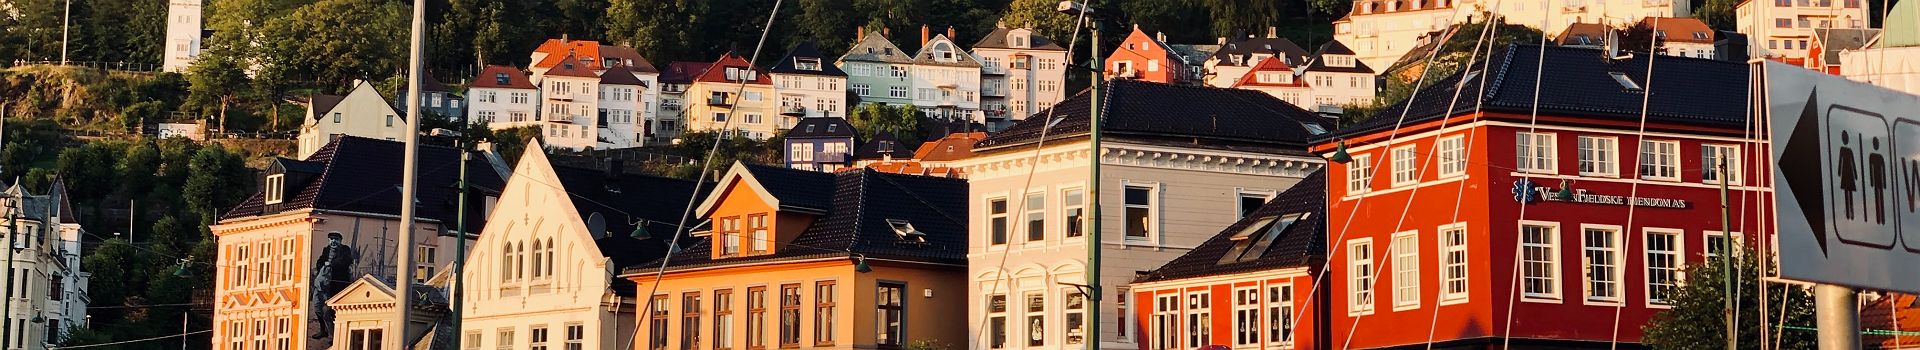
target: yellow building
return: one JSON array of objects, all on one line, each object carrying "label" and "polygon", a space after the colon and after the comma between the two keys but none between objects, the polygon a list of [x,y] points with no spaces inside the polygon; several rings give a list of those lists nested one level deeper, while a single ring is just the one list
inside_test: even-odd
[{"label": "yellow building", "polygon": [[758,140],[767,138],[794,125],[797,118],[780,115],[775,99],[771,77],[762,70],[751,66],[745,59],[730,52],[721,57],[696,77],[686,96],[688,131],[707,131],[730,130],[738,132],[740,136]]},{"label": "yellow building", "polygon": [[736,163],[694,214],[709,221],[711,230],[695,233],[689,248],[669,257],[663,270],[656,262],[626,269],[621,276],[636,283],[637,295],[651,295],[642,307],[634,349],[875,349],[925,342],[956,348],[966,347],[965,302],[967,187],[965,180],[882,173],[868,169],[832,174]]}]

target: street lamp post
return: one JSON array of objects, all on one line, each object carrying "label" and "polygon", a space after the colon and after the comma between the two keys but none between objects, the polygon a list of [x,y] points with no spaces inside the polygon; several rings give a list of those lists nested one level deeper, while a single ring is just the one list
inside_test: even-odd
[{"label": "street lamp post", "polygon": [[1095,307],[1088,308],[1087,333],[1089,339],[1084,341],[1088,349],[1099,349],[1101,340],[1100,328],[1102,303],[1104,292],[1101,287],[1102,215],[1100,196],[1101,168],[1101,86],[1104,81],[1104,61],[1100,53],[1100,19],[1093,7],[1093,0],[1083,4],[1067,0],[1058,4],[1058,11],[1066,15],[1084,18],[1091,29],[1090,51],[1092,76],[1089,95],[1090,106],[1088,114],[1089,124],[1089,155],[1090,165],[1087,195],[1091,205],[1087,245],[1086,292],[1088,300]]},{"label": "street lamp post", "polygon": [[63,66],[68,64],[68,37],[70,29],[70,22],[71,6],[72,0],[66,0],[63,12],[63,22],[61,48],[61,65]]},{"label": "street lamp post", "polygon": [[22,196],[10,194],[0,194],[0,198],[9,201],[8,212],[8,220],[7,243],[5,259],[5,296],[0,303],[0,317],[4,317],[7,322],[1,323],[8,329],[0,329],[0,347],[12,347],[15,327],[11,307],[14,303],[14,259],[17,249],[14,243],[19,231],[18,221],[22,203]]}]

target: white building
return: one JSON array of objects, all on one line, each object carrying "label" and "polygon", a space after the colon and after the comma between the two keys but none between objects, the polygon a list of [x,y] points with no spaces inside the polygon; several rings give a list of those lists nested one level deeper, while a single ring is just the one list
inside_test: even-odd
[{"label": "white building", "polygon": [[1237,89],[1260,91],[1294,106],[1304,108],[1312,108],[1311,102],[1315,91],[1295,68],[1286,64],[1284,57],[1270,56],[1261,60],[1240,76],[1230,87]]},{"label": "white building", "polygon": [[1006,28],[1003,23],[972,46],[973,54],[981,59],[981,109],[990,128],[996,130],[1010,126],[1034,113],[1050,108],[1065,97],[1065,86],[1068,55],[1066,49],[1045,36],[1039,35],[1029,28]]},{"label": "white building", "polygon": [[601,78],[586,66],[567,60],[546,71],[543,78],[537,80],[540,87],[541,97],[544,140],[548,146],[577,150],[596,146],[598,134],[596,127],[599,104],[599,86]]},{"label": "white building", "polygon": [[798,112],[804,115],[800,118],[819,117],[844,118],[848,116],[846,83],[847,79],[846,73],[825,58],[819,51],[814,42],[801,42],[785,57],[773,65],[768,72],[774,83],[774,92],[779,98],[783,113]]},{"label": "white building", "polygon": [[485,122],[491,128],[496,130],[509,128],[540,125],[539,104],[535,99],[538,95],[539,88],[533,85],[525,73],[511,66],[490,65],[485,68],[471,81],[467,93],[468,97],[467,120]]},{"label": "white building", "polygon": [[1745,0],[1735,8],[1736,26],[1737,31],[1747,36],[1749,54],[1755,58],[1770,58],[1796,64],[1807,58],[1813,44],[1813,29],[1822,28],[1852,29],[1867,28],[1868,13],[1863,0]]},{"label": "white building", "polygon": [[630,66],[616,66],[605,71],[600,77],[597,120],[594,125],[598,128],[598,139],[594,149],[614,149],[638,147],[645,145],[648,140],[643,126],[655,118],[653,100],[647,97],[654,95],[652,87],[657,86],[658,73],[649,73],[643,74],[632,70]]},{"label": "white building", "polygon": [[1837,56],[1838,74],[1850,79],[1912,94],[1920,95],[1920,2],[1898,2],[1890,9],[1883,34],[1873,40],[1867,48],[1855,50],[1842,50],[1828,55]]},{"label": "white building", "polygon": [[185,72],[202,50],[204,35],[203,28],[204,18],[204,0],[168,0],[169,7],[166,28],[166,38],[163,56],[163,70],[169,72]]},{"label": "white building", "polygon": [[332,141],[344,136],[355,136],[375,139],[398,140],[408,132],[407,123],[393,105],[368,81],[356,81],[353,89],[345,96],[315,94],[312,97],[298,137],[298,158],[305,159]]},{"label": "white building", "polygon": [[1641,19],[1636,26],[1643,26],[1654,29],[1656,37],[1662,38],[1658,53],[1670,56],[1710,59],[1715,58],[1715,36],[1713,30],[1701,20],[1693,18],[1650,17]]},{"label": "white building", "polygon": [[1303,71],[1302,76],[1312,88],[1312,104],[1299,106],[1316,111],[1318,106],[1363,105],[1371,105],[1376,95],[1375,78],[1376,71],[1357,58],[1355,52],[1337,40],[1322,45],[1314,58],[1309,61]]},{"label": "white building", "polygon": [[1309,57],[1309,52],[1287,38],[1278,37],[1276,27],[1269,27],[1265,37],[1219,38],[1219,48],[1202,63],[1205,85],[1217,87],[1231,87],[1255,67],[1271,57],[1281,58],[1283,64],[1290,67],[1304,67]]},{"label": "white building", "polygon": [[[981,111],[981,62],[971,54],[962,49],[950,39],[950,35],[936,35],[924,41],[918,53],[913,57],[910,78],[914,104],[929,117],[938,120],[985,122]],[[923,39],[926,32],[923,26]]]},{"label": "white building", "polygon": [[[13,303],[0,330],[9,334],[14,344],[3,344],[6,349],[45,349],[47,344],[60,342],[73,327],[86,325],[89,273],[82,271],[80,259],[83,230],[77,222],[60,179],[56,178],[55,185],[42,195],[35,195],[21,188],[18,183],[6,189],[0,203],[0,218],[18,218],[16,227],[22,235],[12,239],[20,249],[10,256],[15,273],[15,289],[7,291],[8,301]],[[0,220],[0,233],[10,230],[7,220]]]},{"label": "white building", "polygon": [[665,143],[679,137],[687,125],[689,106],[697,101],[698,97],[688,97],[687,92],[694,84],[695,79],[703,73],[712,64],[709,62],[676,61],[668,64],[659,75],[658,101],[655,113],[658,119],[652,126],[652,135],[650,139],[658,144]]},{"label": "white building", "polygon": [[1594,22],[1619,26],[1647,17],[1688,17],[1691,13],[1690,1],[1683,0],[1550,0],[1544,1],[1452,0],[1357,0],[1348,16],[1334,22],[1335,31],[1334,38],[1347,44],[1361,61],[1372,67],[1389,67],[1410,50],[1420,46],[1419,38],[1428,33],[1445,29],[1455,23],[1484,21],[1483,13],[1490,12],[1503,16],[1506,23],[1536,28],[1551,37],[1571,23]]}]

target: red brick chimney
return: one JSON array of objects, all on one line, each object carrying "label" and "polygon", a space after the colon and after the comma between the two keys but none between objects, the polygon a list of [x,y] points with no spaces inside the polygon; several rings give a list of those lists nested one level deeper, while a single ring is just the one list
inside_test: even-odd
[{"label": "red brick chimney", "polygon": [[864,41],[864,37],[865,33],[864,26],[859,26],[856,30],[856,42]]},{"label": "red brick chimney", "polygon": [[920,46],[925,46],[930,39],[930,33],[928,25],[923,24],[920,30]]},{"label": "red brick chimney", "polygon": [[955,29],[953,26],[948,26],[946,35],[949,40],[957,42],[958,41]]}]

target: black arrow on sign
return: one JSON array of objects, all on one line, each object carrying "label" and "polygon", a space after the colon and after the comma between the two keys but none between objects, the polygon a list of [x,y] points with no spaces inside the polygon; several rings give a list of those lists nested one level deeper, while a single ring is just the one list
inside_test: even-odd
[{"label": "black arrow on sign", "polygon": [[1822,162],[1823,145],[1820,141],[1820,128],[1816,88],[1808,97],[1806,104],[1797,121],[1794,131],[1789,135],[1781,156],[1777,161],[1779,170],[1785,178],[1785,184],[1790,188],[1820,247],[1823,257],[1827,255],[1827,235],[1826,210],[1824,202],[1826,198]]}]

